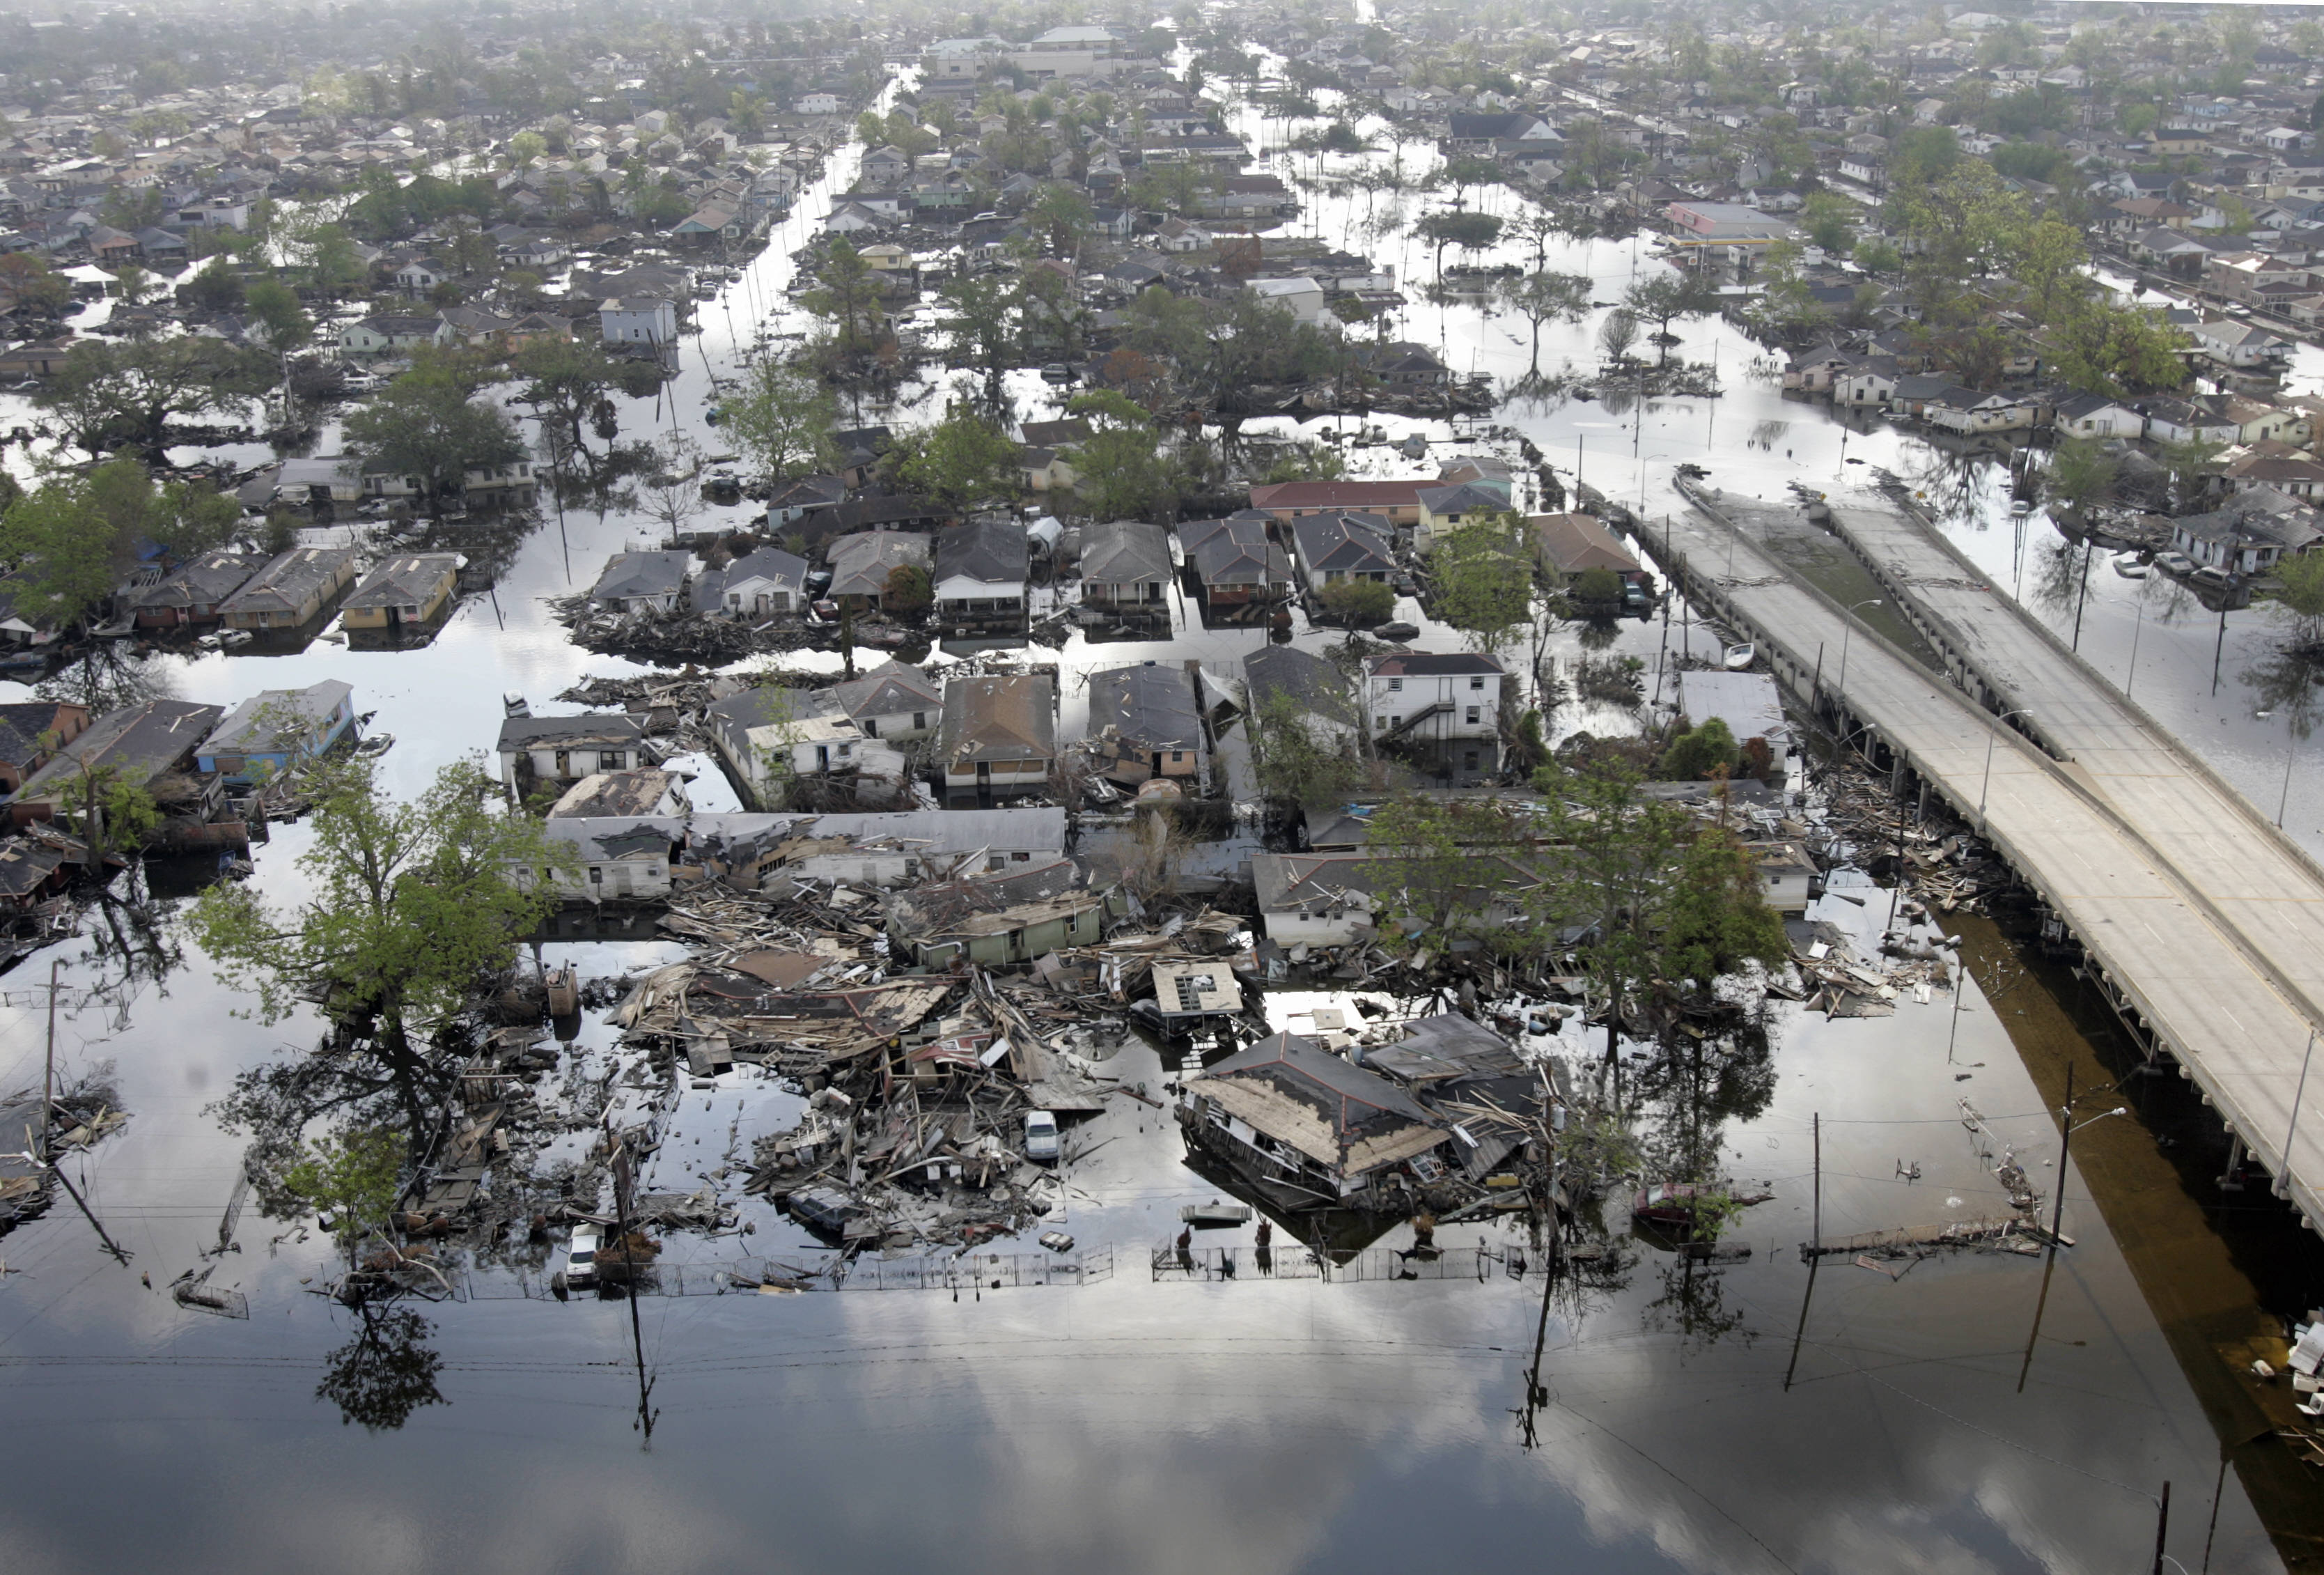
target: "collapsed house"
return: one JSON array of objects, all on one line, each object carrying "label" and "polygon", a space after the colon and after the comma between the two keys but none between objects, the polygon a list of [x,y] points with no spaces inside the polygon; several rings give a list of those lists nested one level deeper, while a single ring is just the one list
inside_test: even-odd
[{"label": "collapsed house", "polygon": [[1322,1049],[1309,1037],[1277,1032],[1185,1080],[1176,1115],[1189,1147],[1221,1160],[1275,1206],[1296,1210],[1327,1206],[1396,1215],[1411,1210],[1422,1186],[1443,1174],[1443,1153],[1454,1141],[1447,1123],[1397,1084]]},{"label": "collapsed house", "polygon": [[1090,886],[1080,865],[1061,857],[1041,865],[931,884],[892,894],[884,904],[889,940],[900,957],[929,968],[947,968],[966,963],[990,967],[1025,963],[1064,948],[1093,944],[1101,936],[1109,894]]}]

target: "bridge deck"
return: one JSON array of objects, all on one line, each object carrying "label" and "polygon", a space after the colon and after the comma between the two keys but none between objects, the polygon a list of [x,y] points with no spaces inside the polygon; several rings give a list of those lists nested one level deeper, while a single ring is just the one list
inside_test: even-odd
[{"label": "bridge deck", "polygon": [[[2088,674],[2055,668],[2053,657],[1999,625],[1990,594],[1936,586],[1950,595],[1984,596],[1960,613],[1978,635],[1975,645],[1937,602],[1947,654],[1992,660],[2006,709],[2024,703],[2007,684],[2023,685],[2046,738],[2073,760],[2058,763],[2006,727],[1951,683],[1858,625],[1848,637],[1846,706],[1963,814],[1974,815],[1992,741],[1987,817],[1990,839],[2054,908],[2264,1165],[2288,1180],[2294,1200],[2311,1219],[2324,1210],[2314,1184],[2324,1176],[2324,1125],[2303,1120],[2288,1167],[2281,1153],[2324,970],[2324,878],[2241,801],[2126,705],[2110,707]],[[1671,523],[1670,548],[1701,596],[1748,627],[1788,681],[1803,690],[1820,665],[1824,686],[1833,688],[1847,621],[1836,603],[1784,570],[1748,533],[1737,542],[1714,495]],[[1974,574],[1948,558],[1941,569],[1916,555],[1909,562],[1922,593],[1935,580],[1974,582]],[[1883,534],[1875,562],[1910,545]]]}]

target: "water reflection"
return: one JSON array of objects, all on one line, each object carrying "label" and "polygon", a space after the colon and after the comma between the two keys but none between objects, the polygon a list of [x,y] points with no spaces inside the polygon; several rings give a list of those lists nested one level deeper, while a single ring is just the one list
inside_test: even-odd
[{"label": "water reflection", "polygon": [[358,1424],[374,1433],[401,1429],[416,1412],[427,1407],[449,1404],[438,1385],[442,1356],[426,1343],[434,1333],[434,1324],[410,1306],[364,1300],[354,1308],[357,1326],[348,1340],[327,1355],[314,1396],[338,1408],[343,1424]]}]

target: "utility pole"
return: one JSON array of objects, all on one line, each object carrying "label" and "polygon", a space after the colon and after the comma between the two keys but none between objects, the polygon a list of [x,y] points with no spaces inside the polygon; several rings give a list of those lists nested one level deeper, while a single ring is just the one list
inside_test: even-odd
[{"label": "utility pole", "polygon": [[58,980],[60,959],[52,959],[48,1004],[46,1046],[39,1158],[46,1165],[51,1158],[50,1134],[52,1124],[55,1024]]},{"label": "utility pole", "polygon": [[1794,1339],[1794,1348],[1783,1386],[1787,1393],[1793,1380],[1803,1339],[1817,1271],[1821,1263],[1821,1163],[1820,1115],[1819,1111],[1813,1115],[1812,1136],[1813,1147],[1812,1218],[1813,1248],[1809,1258],[1810,1273]]},{"label": "utility pole", "polygon": [[641,1320],[638,1308],[639,1266],[631,1238],[631,1209],[633,1170],[630,1149],[625,1143],[618,1153],[613,1168],[617,1209],[617,1218],[625,1278],[625,1294],[629,1302],[633,1340],[633,1353],[639,1385],[639,1425],[643,1434],[642,1447],[650,1447],[655,1414],[650,1404],[651,1384],[643,1365]]},{"label": "utility pole", "polygon": [[2171,1490],[2171,1484],[2167,1479],[2163,1486],[2158,1508],[2158,1520],[2154,1555],[2152,1568],[2153,1575],[2163,1575],[2165,1555],[2164,1550],[2167,1533]]},{"label": "utility pole", "polygon": [[2086,537],[2084,561],[2081,570],[2080,592],[2077,602],[2075,624],[2070,649],[2078,653],[2079,638],[2087,601],[2090,565],[2094,549],[2094,538]]}]

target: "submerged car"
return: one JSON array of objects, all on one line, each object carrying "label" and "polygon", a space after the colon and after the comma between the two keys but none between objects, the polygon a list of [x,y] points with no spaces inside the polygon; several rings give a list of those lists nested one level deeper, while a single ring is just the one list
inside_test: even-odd
[{"label": "submerged car", "polygon": [[1025,1159],[1038,1163],[1054,1163],[1060,1158],[1062,1150],[1061,1135],[1055,1113],[1036,1108],[1027,1113],[1024,1123],[1023,1151]]},{"label": "submerged car", "polygon": [[567,1260],[563,1271],[566,1285],[574,1288],[584,1288],[595,1285],[596,1279],[596,1255],[603,1240],[599,1229],[594,1225],[576,1226],[570,1239]]}]

